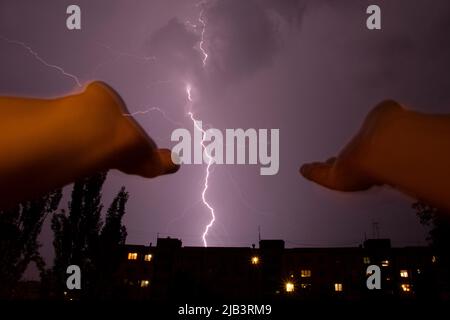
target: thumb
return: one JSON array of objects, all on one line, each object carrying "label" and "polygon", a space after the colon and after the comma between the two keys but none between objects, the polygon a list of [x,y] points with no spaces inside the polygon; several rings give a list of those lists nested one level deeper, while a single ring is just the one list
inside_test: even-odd
[{"label": "thumb", "polygon": [[313,162],[315,163],[310,163],[302,165],[300,169],[300,172],[305,178],[325,187],[333,189],[336,189],[332,176],[333,163],[328,162],[324,163],[320,162]]},{"label": "thumb", "polygon": [[172,155],[171,150],[167,149],[154,149],[151,159],[145,163],[140,174],[146,177],[150,178],[162,175],[174,173],[179,170],[180,166],[172,161]]},{"label": "thumb", "polygon": [[164,149],[157,149],[156,152],[158,154],[163,172],[165,172],[162,174],[171,174],[176,172],[179,170],[180,166],[179,164],[174,163],[173,159],[175,158],[172,153],[170,149]]},{"label": "thumb", "polygon": [[300,172],[305,178],[325,187],[330,189],[342,191],[360,191],[368,189],[377,183],[354,168],[349,168],[344,166],[335,159],[337,158],[331,158],[324,162],[317,162],[305,164],[300,168]]}]

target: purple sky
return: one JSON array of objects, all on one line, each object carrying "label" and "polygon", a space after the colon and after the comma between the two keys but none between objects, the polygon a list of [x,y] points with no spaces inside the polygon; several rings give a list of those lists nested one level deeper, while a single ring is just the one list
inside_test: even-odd
[{"label": "purple sky", "polygon": [[[372,221],[380,222],[380,236],[391,238],[394,245],[424,244],[426,232],[410,207],[412,200],[388,188],[377,188],[363,193],[345,194],[330,191],[310,183],[298,175],[298,166],[304,162],[325,159],[335,154],[359,127],[366,113],[380,100],[392,98],[423,112],[448,112],[450,104],[449,52],[450,6],[447,0],[432,1],[324,1],[229,0],[207,1],[203,18],[206,23],[204,48],[208,53],[207,66],[202,68],[202,56],[198,48],[201,28],[194,29],[188,22],[198,24],[200,8],[195,0],[71,1],[0,1],[0,36],[26,43],[48,63],[60,66],[84,82],[97,79],[110,83],[123,97],[131,112],[154,107],[162,108],[167,116],[192,131],[192,124],[186,114],[186,82],[194,86],[195,116],[216,128],[280,128],[280,172],[274,176],[259,176],[259,166],[214,166],[207,197],[216,209],[217,219],[207,240],[211,246],[248,246],[256,242],[260,225],[263,238],[283,238],[289,247],[358,245],[366,234],[372,236]],[[155,243],[157,233],[182,238],[184,245],[202,245],[201,235],[211,216],[200,201],[205,166],[186,165],[175,175],[149,180],[112,171],[103,190],[106,207],[123,184],[131,194],[125,219],[129,243],[144,244]],[[0,94],[45,97],[62,95],[77,89],[73,79],[45,66],[23,48],[0,39]],[[156,111],[136,118],[160,146],[171,147],[170,134],[177,127]],[[68,31],[65,26],[65,8],[74,2],[82,8],[82,31]],[[379,4],[382,10],[382,31],[368,31],[365,26],[366,11],[368,4]],[[42,236],[45,257],[52,256],[52,234],[47,223]],[[144,56],[155,56],[156,60],[144,60]]]}]

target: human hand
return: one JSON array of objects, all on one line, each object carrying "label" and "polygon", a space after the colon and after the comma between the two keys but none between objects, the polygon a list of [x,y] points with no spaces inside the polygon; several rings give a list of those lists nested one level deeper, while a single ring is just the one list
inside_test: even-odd
[{"label": "human hand", "polygon": [[0,171],[0,207],[4,207],[45,193],[100,171],[117,169],[125,173],[138,175],[149,178],[178,171],[179,167],[172,162],[170,150],[159,148],[129,113],[123,100],[111,87],[101,82],[93,82],[86,87],[83,92],[54,99],[40,99],[16,97],[0,97]]},{"label": "human hand", "polygon": [[386,143],[386,133],[389,126],[394,122],[396,117],[404,111],[403,107],[394,101],[384,101],[376,106],[367,116],[360,130],[342,150],[337,157],[333,157],[324,162],[318,162],[308,163],[301,166],[300,172],[305,178],[330,189],[342,191],[356,191],[365,190],[375,185],[387,183],[378,173],[382,171],[376,166],[383,166],[383,161],[377,161],[386,156],[380,152],[380,144]]},{"label": "human hand", "polygon": [[128,174],[140,175],[144,177],[151,178],[166,174],[174,173],[179,169],[179,165],[173,163],[171,157],[171,151],[168,149],[159,149],[155,143],[135,120],[129,112],[124,102],[118,93],[105,83],[96,81],[90,84],[86,90],[86,98],[97,101],[95,108],[98,111],[92,114],[95,118],[91,120],[99,124],[103,122],[107,119],[113,125],[111,134],[114,138],[112,148],[114,151],[105,164],[109,168],[114,168]]}]

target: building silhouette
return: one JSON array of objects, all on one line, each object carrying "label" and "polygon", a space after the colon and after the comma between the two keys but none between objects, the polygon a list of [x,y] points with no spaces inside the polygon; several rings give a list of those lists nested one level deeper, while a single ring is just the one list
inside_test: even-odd
[{"label": "building silhouette", "polygon": [[[157,238],[157,246],[127,245],[123,247],[122,258],[117,276],[122,284],[122,293],[125,298],[158,301],[243,301],[268,299],[273,300],[336,300],[355,301],[375,298],[396,300],[435,299],[446,299],[442,292],[443,285],[439,277],[440,269],[437,258],[429,247],[413,247],[393,248],[389,239],[368,239],[360,247],[328,248],[285,248],[283,240],[261,240],[258,247],[183,247],[181,240],[170,238]],[[366,283],[367,277],[366,270],[369,265],[378,265],[381,270],[381,290],[368,290]]]}]

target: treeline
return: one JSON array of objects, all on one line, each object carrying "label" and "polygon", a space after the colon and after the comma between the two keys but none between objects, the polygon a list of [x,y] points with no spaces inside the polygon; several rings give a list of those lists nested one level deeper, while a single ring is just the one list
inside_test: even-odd
[{"label": "treeline", "polygon": [[[69,265],[78,265],[82,271],[82,290],[76,290],[76,298],[86,300],[103,298],[107,299],[114,298],[120,285],[116,280],[115,276],[120,260],[120,246],[124,244],[127,236],[126,228],[122,223],[126,205],[129,196],[123,186],[110,205],[103,220],[102,188],[107,176],[107,172],[95,174],[91,177],[82,179],[74,183],[67,211],[63,209],[58,209],[62,198],[62,193],[60,189],[34,200],[24,202],[6,210],[0,210],[0,299],[8,299],[21,298],[16,296],[16,288],[23,275],[30,263],[34,262],[39,270],[41,279],[41,290],[40,297],[48,299],[64,299],[75,292],[67,293],[66,282],[67,277],[66,270]],[[48,268],[39,251],[41,245],[38,240],[43,224],[47,217],[51,218],[51,228],[53,232],[53,245],[55,253],[53,267]]]}]

